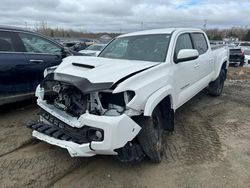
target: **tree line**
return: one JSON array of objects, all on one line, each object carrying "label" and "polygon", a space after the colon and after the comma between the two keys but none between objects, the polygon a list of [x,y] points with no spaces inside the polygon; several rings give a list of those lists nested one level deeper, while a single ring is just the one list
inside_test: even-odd
[{"label": "tree line", "polygon": [[[82,30],[83,31],[78,31],[71,29],[55,28],[47,27],[46,23],[43,23],[38,26],[35,27],[34,30],[48,36],[52,37],[56,37],[65,38],[63,37],[70,38],[81,38],[79,37],[86,38],[98,38],[102,36],[103,35],[107,34],[113,38],[121,34],[122,33],[107,33],[109,32],[103,33],[93,33]],[[229,29],[210,29],[206,30],[206,32],[210,40],[222,40],[225,38],[238,38],[239,40],[246,41],[250,41],[250,29],[244,28],[231,28]]]},{"label": "tree line", "polygon": [[117,36],[121,34],[119,33],[111,33],[105,32],[97,33],[93,33],[85,31],[84,30],[78,31],[71,29],[58,28],[54,28],[48,27],[46,23],[42,23],[38,25],[40,26],[35,26],[32,30],[43,34],[50,37],[61,38],[98,38],[104,35],[108,34],[112,38]]},{"label": "tree line", "polygon": [[250,41],[250,29],[238,28],[232,28],[228,29],[212,29],[206,30],[206,32],[210,40],[223,40],[225,38],[237,38],[241,41]]}]

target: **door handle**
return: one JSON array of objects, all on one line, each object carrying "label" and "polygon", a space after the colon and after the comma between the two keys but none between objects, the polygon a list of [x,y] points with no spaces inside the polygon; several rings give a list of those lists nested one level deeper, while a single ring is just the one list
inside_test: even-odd
[{"label": "door handle", "polygon": [[194,65],[194,68],[197,68],[201,65],[198,63]]},{"label": "door handle", "polygon": [[42,60],[33,59],[29,60],[29,62],[34,63],[39,63],[37,64],[42,63],[45,61],[43,60]]}]

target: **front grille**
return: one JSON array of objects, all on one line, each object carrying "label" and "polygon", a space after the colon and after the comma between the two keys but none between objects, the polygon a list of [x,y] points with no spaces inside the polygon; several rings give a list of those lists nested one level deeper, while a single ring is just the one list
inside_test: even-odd
[{"label": "front grille", "polygon": [[104,130],[97,128],[86,126],[81,127],[83,128],[78,128],[72,127],[70,126],[43,110],[40,114],[41,116],[42,117],[50,123],[39,122],[30,124],[27,127],[49,136],[60,140],[71,141],[78,144],[90,143],[92,141],[103,141],[104,139]]},{"label": "front grille", "polygon": [[85,126],[81,128],[75,128],[68,125],[44,111],[40,114],[40,115],[50,123],[52,124],[52,125],[41,122],[35,123],[28,125],[28,127],[39,132],[54,138],[67,141],[71,141],[76,143],[78,144],[89,143],[88,135],[89,129],[91,127]]}]

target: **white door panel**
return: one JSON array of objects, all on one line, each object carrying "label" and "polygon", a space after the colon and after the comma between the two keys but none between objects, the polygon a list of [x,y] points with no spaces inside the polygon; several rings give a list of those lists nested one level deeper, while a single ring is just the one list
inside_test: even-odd
[{"label": "white door panel", "polygon": [[197,80],[197,78],[195,75],[196,70],[195,65],[198,63],[195,61],[189,61],[185,62],[179,63],[175,65],[176,69],[175,69],[176,71],[174,75],[175,85],[175,92],[177,95],[177,106],[179,106],[186,102],[190,95],[194,95],[192,94],[195,93],[195,91],[191,89],[192,90],[188,89],[193,85],[194,85]]},{"label": "white door panel", "polygon": [[[177,95],[176,99],[177,103],[177,106],[179,106],[186,102],[187,100],[197,92],[197,90],[189,89],[192,87],[197,83],[200,78],[200,75],[198,74],[197,73],[200,66],[201,61],[200,63],[199,59],[195,59],[195,60],[186,61],[184,62],[180,62],[176,64],[174,64],[175,68],[174,78],[175,84],[175,92]],[[175,47],[175,57],[177,57],[179,51],[183,49],[194,49],[193,43],[192,42],[190,33],[183,33],[178,36]]]}]

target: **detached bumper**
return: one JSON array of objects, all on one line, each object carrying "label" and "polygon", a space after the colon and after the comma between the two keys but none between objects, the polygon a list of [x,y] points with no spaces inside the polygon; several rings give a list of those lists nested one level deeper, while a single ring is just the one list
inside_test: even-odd
[{"label": "detached bumper", "polygon": [[59,147],[67,149],[71,157],[81,157],[81,156],[85,157],[89,157],[94,155],[97,153],[93,153],[89,146],[89,144],[77,144],[73,142],[69,141],[67,141],[56,139],[52,137],[48,136],[37,131],[33,131],[32,134],[32,136],[37,138],[38,139],[46,142],[53,145],[59,146]]},{"label": "detached bumper", "polygon": [[[76,143],[73,138],[70,141],[64,140],[60,137],[56,138],[52,136],[45,134],[46,130],[39,131],[35,130],[33,131],[32,135],[40,140],[44,141],[57,146],[67,149],[72,157],[77,156],[89,157],[97,154],[118,155],[114,150],[125,146],[127,142],[132,141],[140,131],[141,127],[132,120],[131,118],[124,114],[120,116],[99,116],[86,113],[79,117],[78,119],[73,117],[67,118],[67,116],[64,116],[64,112],[57,109],[52,106],[47,104],[42,101],[38,101],[39,106],[53,117],[59,121],[75,129],[79,129],[79,131],[85,127],[89,127],[95,129],[99,129],[103,130],[103,141],[90,141],[86,143]],[[45,124],[52,124],[43,118],[41,118],[41,122]],[[63,126],[57,125],[64,130]],[[69,128],[65,131],[70,133]],[[83,137],[87,135],[84,133]]]}]

